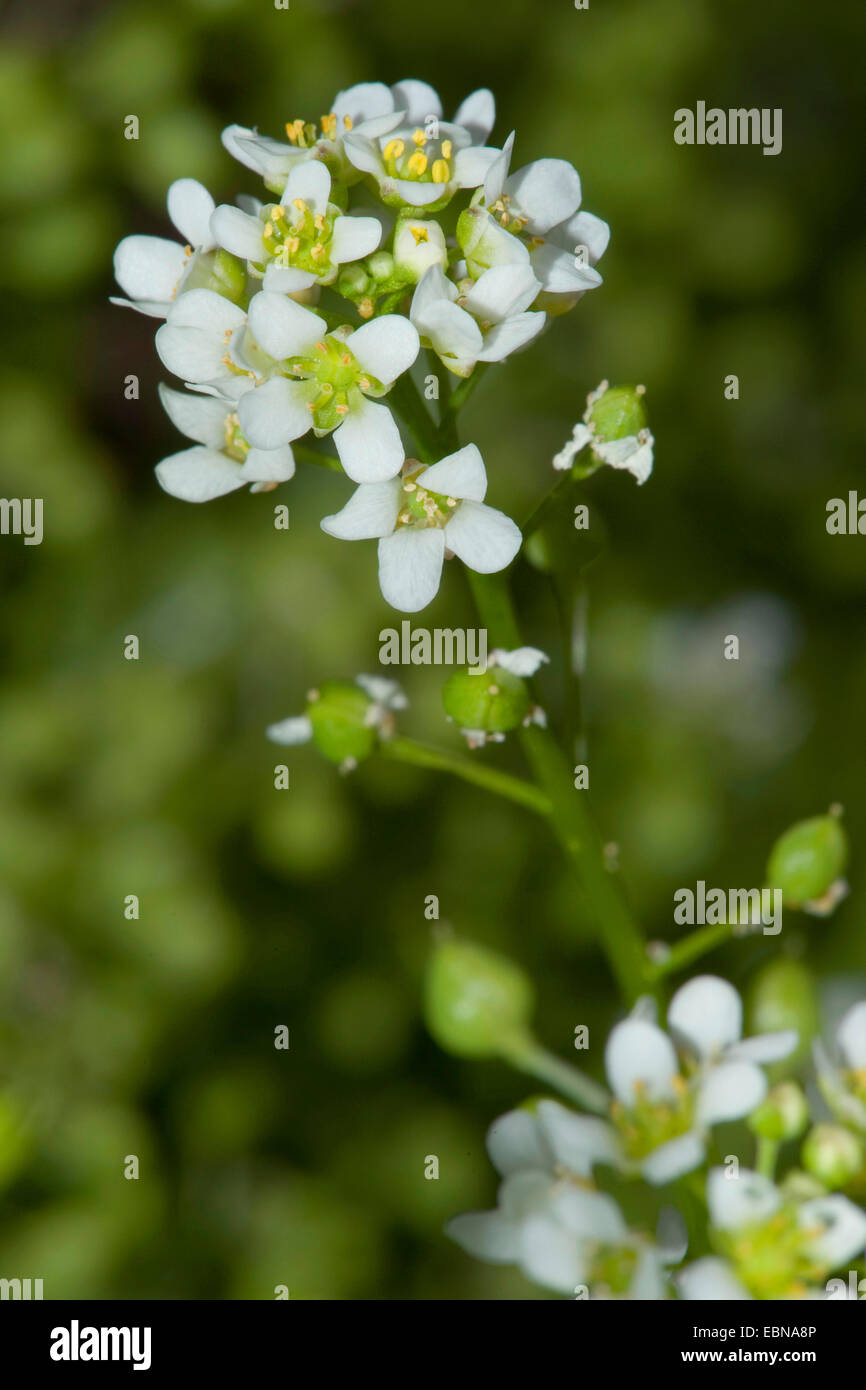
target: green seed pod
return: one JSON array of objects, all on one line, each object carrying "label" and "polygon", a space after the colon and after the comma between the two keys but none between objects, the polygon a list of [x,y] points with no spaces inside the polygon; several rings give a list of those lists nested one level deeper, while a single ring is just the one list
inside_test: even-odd
[{"label": "green seed pod", "polygon": [[455,671],[444,684],[442,695],[445,711],[462,729],[482,731],[486,733],[506,733],[519,725],[530,710],[531,702],[527,687],[522,679],[495,665],[482,674],[473,675],[467,670]]},{"label": "green seed pod", "polygon": [[376,726],[367,723],[371,706],[370,698],[357,686],[340,682],[326,682],[317,690],[315,698],[311,698],[306,712],[312,724],[313,741],[323,756],[340,765],[348,759],[358,763],[374,751],[377,737]]},{"label": "green seed pod", "polygon": [[848,856],[847,838],[839,816],[833,812],[796,823],[777,840],[771,852],[767,867],[767,881],[770,886],[782,889],[784,905],[795,908],[822,898],[844,871]]},{"label": "green seed pod", "polygon": [[772,1088],[761,1105],[750,1115],[748,1125],[754,1133],[762,1138],[778,1142],[795,1138],[804,1131],[809,1119],[809,1106],[802,1088],[794,1082],[784,1082]]},{"label": "green seed pod", "polygon": [[644,388],[640,386],[620,386],[601,389],[589,398],[588,408],[585,418],[596,439],[602,442],[609,442],[637,435],[648,426],[644,401]]},{"label": "green seed pod", "polygon": [[851,1182],[862,1170],[866,1153],[863,1143],[849,1130],[837,1125],[819,1124],[812,1129],[803,1144],[801,1158],[806,1169],[829,1189],[842,1188]]},{"label": "green seed pod", "polygon": [[749,992],[747,1034],[757,1034],[794,1029],[798,1032],[799,1042],[795,1051],[782,1062],[774,1064],[771,1074],[778,1076],[793,1071],[798,1063],[808,1056],[812,1039],[819,1029],[819,1017],[814,982],[808,969],[802,962],[780,957],[766,965],[757,975]]},{"label": "green seed pod", "polygon": [[474,944],[452,939],[437,943],[427,969],[424,990],[426,1023],[431,1034],[443,1049],[457,1056],[478,1058],[496,1056],[513,1038],[526,1034],[534,1000],[532,985],[522,970],[507,958]]}]

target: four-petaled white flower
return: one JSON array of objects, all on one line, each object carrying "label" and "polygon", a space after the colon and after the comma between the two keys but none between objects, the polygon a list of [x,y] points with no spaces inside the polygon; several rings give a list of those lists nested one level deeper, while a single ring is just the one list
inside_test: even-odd
[{"label": "four-petaled white flower", "polygon": [[407,460],[403,475],[380,483],[362,484],[339,513],[324,518],[321,524],[326,533],[345,540],[378,539],[379,581],[384,598],[397,610],[416,613],[432,601],[438,591],[443,563],[448,551],[458,556],[467,566],[483,574],[502,570],[513,560],[521,544],[521,533],[513,521],[501,512],[483,504],[488,482],[482,456],[475,445],[468,445],[429,467]]},{"label": "four-petaled white flower", "polygon": [[[814,1280],[863,1255],[866,1244],[866,1213],[840,1194],[830,1194],[795,1203],[787,1200],[769,1178],[741,1167],[736,1174],[716,1167],[707,1176],[707,1201],[711,1228],[724,1246],[739,1237],[735,1247],[741,1254],[742,1268],[725,1258],[709,1255],[688,1266],[676,1277],[681,1296],[687,1300],[745,1300],[754,1297],[747,1286],[750,1275],[750,1236],[758,1252],[757,1275],[763,1285],[771,1269],[778,1284],[778,1297],[786,1296],[786,1284],[799,1290],[801,1297],[826,1298],[826,1290],[802,1285],[802,1271],[806,1269]],[[759,1243],[760,1232],[772,1222],[791,1231],[783,1242],[780,1234],[765,1248]]]},{"label": "four-petaled white flower", "polygon": [[210,193],[194,179],[183,178],[173,182],[168,191],[167,206],[170,219],[187,242],[185,246],[166,238],[143,235],[130,235],[121,240],[114,253],[114,271],[116,279],[128,298],[112,297],[111,303],[134,309],[149,316],[164,318],[194,267],[197,253],[211,252],[217,244],[211,232],[210,221],[215,205]]},{"label": "four-petaled white flower", "polygon": [[735,988],[719,977],[698,976],[675,992],[668,1013],[668,1025],[691,1064],[689,1077],[683,1075],[672,1039],[639,1009],[611,1031],[605,1051],[607,1078],[615,1096],[614,1117],[621,1134],[625,1167],[635,1168],[651,1183],[664,1184],[698,1167],[705,1159],[707,1131],[716,1124],[746,1117],[764,1100],[768,1083],[757,1062],[769,1063],[788,1055],[797,1044],[797,1034],[790,1030],[741,1041],[742,1005]]},{"label": "four-petaled white flower", "polygon": [[498,265],[484,271],[475,281],[467,277],[457,286],[437,264],[429,268],[416,287],[410,310],[410,317],[425,344],[433,348],[445,366],[458,376],[469,377],[477,362],[503,361],[512,353],[524,347],[540,333],[546,321],[544,312],[526,312],[541,288],[526,258],[525,262]]},{"label": "four-petaled white flower", "polygon": [[495,1211],[462,1214],[446,1225],[446,1233],[471,1255],[492,1263],[515,1264],[529,1280],[556,1292],[573,1295],[583,1285],[595,1297],[622,1297],[634,1300],[659,1300],[669,1296],[664,1265],[682,1258],[682,1247],[668,1251],[629,1229],[614,1198],[592,1187],[592,1163],[617,1161],[608,1128],[602,1121],[575,1114],[557,1102],[542,1099],[533,1112],[517,1109],[498,1118],[487,1133],[487,1150],[502,1179]]},{"label": "four-petaled white flower", "polygon": [[262,206],[256,215],[226,204],[216,209],[210,222],[212,234],[219,245],[249,263],[254,272],[264,275],[264,289],[293,294],[319,283],[330,284],[336,277],[340,266],[375,252],[382,237],[382,224],[376,217],[344,215],[330,200],[332,180],[327,166],[318,160],[298,164],[290,171],[280,203]]},{"label": "four-petaled white flower", "polygon": [[[587,407],[582,420],[574,426],[571,438],[552,459],[554,469],[564,471],[571,468],[577,455],[589,446],[595,465],[605,464],[615,469],[629,471],[641,486],[652,474],[654,459],[654,437],[648,428],[639,429],[637,433],[610,440],[601,440],[594,429],[592,415],[593,407],[609,390],[609,382],[603,381],[587,398]],[[638,387],[637,392],[642,393],[644,387]]]},{"label": "four-petaled white flower", "polygon": [[192,395],[174,390],[161,384],[159,388],[160,397],[167,414],[181,432],[196,442],[196,446],[174,454],[162,460],[156,467],[156,476],[163,489],[175,497],[192,502],[204,502],[229,493],[250,483],[252,492],[267,491],[294,476],[295,465],[291,449],[288,445],[272,450],[252,449],[241,434],[234,403],[211,395]]},{"label": "four-petaled white flower", "polygon": [[159,357],[168,370],[200,391],[236,400],[258,381],[266,378],[276,367],[276,363],[264,355],[249,338],[247,312],[214,291],[206,289],[192,289],[180,296],[170,310],[165,323],[156,331],[155,344]]},{"label": "four-petaled white flower", "polygon": [[255,343],[279,365],[279,371],[255,390],[245,393],[238,406],[241,429],[251,445],[270,450],[301,437],[312,428],[317,437],[332,433],[346,475],[360,483],[377,483],[396,475],[405,457],[398,429],[389,408],[368,398],[384,395],[418,355],[419,341],[415,327],[402,315],[384,315],[353,331],[348,325],[331,332],[325,320],[291,299],[263,290],[249,304],[249,328]]}]

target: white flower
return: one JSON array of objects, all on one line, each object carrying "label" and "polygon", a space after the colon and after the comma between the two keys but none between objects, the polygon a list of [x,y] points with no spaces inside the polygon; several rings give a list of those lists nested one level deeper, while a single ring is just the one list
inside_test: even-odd
[{"label": "white flower", "polygon": [[247,312],[215,292],[207,289],[192,289],[180,296],[168,313],[166,321],[156,333],[155,344],[160,359],[169,371],[205,393],[221,395],[235,400],[272,372],[277,364],[264,355],[249,338]]},{"label": "white flower", "polygon": [[264,290],[251,299],[248,326],[257,345],[280,364],[279,372],[253,391],[247,392],[239,404],[240,425],[248,441],[259,448],[272,449],[303,436],[311,427],[318,438],[333,432],[338,454],[347,476],[360,483],[378,483],[398,473],[404,456],[398,428],[388,407],[367,398],[384,395],[399,375],[412,365],[420,348],[417,331],[403,315],[384,315],[353,331],[347,326],[330,333],[325,320],[288,298]]},{"label": "white flower", "polygon": [[488,482],[483,461],[477,446],[470,444],[429,467],[409,461],[402,477],[360,486],[339,513],[324,518],[321,524],[326,533],[342,539],[379,539],[379,582],[384,597],[393,607],[405,612],[417,612],[431,602],[438,590],[443,562],[449,550],[480,574],[502,570],[512,561],[521,544],[521,533],[513,521],[502,513],[483,504]]},{"label": "white flower", "polygon": [[770,1062],[787,1055],[796,1046],[797,1034],[789,1031],[740,1042],[743,1009],[736,991],[724,979],[701,975],[678,989],[671,1002],[667,1020],[680,1045],[689,1053],[696,1067],[689,1079],[682,1075],[674,1045],[666,1033],[639,1010],[612,1030],[604,1053],[608,1080],[620,1106],[615,1114],[623,1133],[626,1155],[650,1183],[666,1183],[702,1164],[705,1156],[707,1131],[712,1125],[748,1116],[763,1100],[767,1091],[766,1079],[756,1062]]},{"label": "white flower", "polygon": [[133,235],[121,240],[114,254],[114,276],[128,298],[112,298],[112,303],[131,308],[149,316],[164,318],[194,267],[196,254],[210,252],[216,244],[210,232],[210,219],[214,209],[213,199],[206,189],[194,179],[184,178],[173,182],[168,190],[167,207],[172,223],[186,240],[186,246],[157,236]]},{"label": "white flower", "polygon": [[866,1001],[859,1001],[846,1011],[837,1027],[835,1041],[838,1060],[832,1059],[822,1044],[818,1041],[814,1047],[819,1086],[828,1104],[838,1119],[862,1134],[866,1133]]},{"label": "white flower", "polygon": [[458,376],[469,376],[478,361],[501,361],[533,340],[544,327],[546,316],[541,312],[525,312],[537,295],[540,286],[527,262],[502,264],[484,271],[475,282],[467,278],[457,287],[437,264],[428,270],[417,286],[410,309],[410,317],[425,343],[433,347],[443,364]]},{"label": "white flower", "polygon": [[249,263],[253,269],[264,275],[266,289],[294,294],[317,283],[328,284],[336,278],[340,265],[370,255],[379,245],[383,227],[376,217],[346,216],[330,200],[332,178],[325,164],[317,160],[295,165],[290,171],[280,203],[262,206],[255,215],[225,204],[215,210],[210,223],[212,235],[220,246]]},{"label": "white flower", "polygon": [[499,226],[516,235],[530,238],[530,262],[543,291],[541,307],[562,309],[570,306],[584,291],[602,284],[601,276],[593,268],[609,242],[609,226],[594,215],[580,211],[581,183],[577,171],[566,160],[546,158],[535,161],[512,174],[508,172],[515,138],[512,134],[491,166],[484,181],[483,196],[477,204],[486,208]]},{"label": "white flower", "polygon": [[437,220],[425,220],[409,217],[400,220],[395,231],[393,250],[395,268],[397,272],[411,282],[417,282],[433,266],[445,266],[449,257],[444,233]]},{"label": "white flower", "polygon": [[368,724],[380,725],[388,712],[402,710],[408,707],[408,700],[401,686],[395,680],[375,674],[359,674],[354,681],[369,697],[372,702],[367,720]]},{"label": "white flower", "polygon": [[253,492],[269,490],[294,476],[295,465],[291,449],[287,446],[271,450],[252,449],[241,435],[234,403],[209,395],[193,396],[161,385],[159,391],[163,406],[176,427],[198,445],[163,459],[156,467],[157,480],[165,491],[185,501],[202,502],[218,497],[250,484]]},{"label": "white flower", "polygon": [[752,1296],[736,1276],[731,1265],[721,1257],[706,1256],[688,1266],[675,1277],[681,1299],[688,1301],[727,1301],[750,1300]]},{"label": "white flower", "polygon": [[[593,464],[588,471],[605,464],[615,469],[630,471],[640,485],[644,483],[652,474],[654,459],[654,438],[649,428],[642,428],[635,433],[618,439],[604,440],[598,436],[593,420],[593,407],[609,391],[609,382],[603,381],[587,398],[587,407],[582,420],[574,426],[571,438],[552,459],[554,469],[564,471],[571,468],[577,455],[589,445]],[[645,388],[637,386],[635,393],[640,396]]]},{"label": "white flower", "polygon": [[541,1100],[533,1113],[519,1109],[497,1119],[487,1134],[488,1155],[503,1178],[495,1211],[463,1214],[450,1222],[445,1232],[473,1256],[494,1263],[515,1264],[534,1283],[563,1294],[574,1294],[579,1286],[588,1286],[593,1297],[619,1296],[643,1300],[663,1299],[668,1295],[663,1265],[674,1255],[630,1231],[614,1199],[590,1186],[593,1162],[615,1162],[606,1124],[591,1117],[576,1115],[555,1101]]}]

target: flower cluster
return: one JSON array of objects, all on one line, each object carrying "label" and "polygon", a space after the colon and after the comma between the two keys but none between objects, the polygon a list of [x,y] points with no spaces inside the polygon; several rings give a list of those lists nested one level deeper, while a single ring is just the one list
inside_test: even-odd
[{"label": "flower cluster", "polygon": [[505,568],[521,546],[520,531],[508,517],[484,504],[487,473],[474,444],[427,467],[407,455],[388,397],[426,347],[457,377],[469,377],[480,363],[501,362],[536,338],[548,322],[601,282],[595,264],[608,244],[608,227],[582,209],[580,176],[565,160],[544,158],[511,172],[514,134],[500,147],[487,144],[495,121],[494,98],[486,88],[470,94],[448,121],[436,91],[412,78],[393,85],[366,82],[339,93],[317,123],[298,118],[286,122],[284,142],[234,124],[223,133],[225,149],[263,181],[262,197],[240,196],[237,205],[220,205],[195,179],[181,178],[168,189],[168,214],[182,240],[129,235],[116,247],[114,272],[125,297],[113,301],[164,321],[155,335],[158,357],[188,390],[160,389],[166,412],[192,445],[161,461],[156,474],[164,490],[186,501],[204,502],[249,485],[252,492],[269,491],[294,476],[298,440],[333,435],[340,466],[359,490],[323,527],[332,537],[378,539],[381,592],[394,607],[412,613],[428,604],[437,591],[444,558],[455,555],[482,574]]},{"label": "flower cluster", "polygon": [[[489,1155],[502,1180],[495,1210],[457,1216],[446,1228],[450,1237],[478,1259],[517,1266],[530,1281],[571,1297],[643,1299],[761,1299],[850,1297],[846,1281],[829,1277],[866,1255],[866,1214],[860,1205],[866,1176],[866,1001],[849,1010],[837,1028],[838,1066],[817,1050],[819,1081],[839,1123],[815,1122],[802,1143],[799,1163],[777,1182],[772,1174],[781,1144],[801,1136],[809,1123],[810,1106],[802,1089],[790,1080],[770,1089],[762,1067],[790,1056],[798,1043],[795,1030],[742,1038],[743,1007],[736,989],[720,977],[696,976],[674,993],[662,1030],[647,999],[612,1030],[604,1050],[608,1091],[582,1077],[592,1114],[579,1113],[558,1101],[539,1097],[495,1120],[486,1137]],[[523,1066],[535,1048],[527,1028],[531,997],[515,966],[470,948],[451,946],[445,962],[432,963],[427,1008],[429,1028],[446,1049],[464,1056],[501,1055]],[[700,1198],[704,1211],[703,1229],[689,1232],[668,1205],[659,1209],[654,1231],[627,1216],[630,1188],[641,1181],[684,1209]],[[715,1126],[745,1120],[755,1139],[761,1171],[754,1171],[723,1149],[724,1165],[709,1160]],[[602,1186],[603,1173],[615,1183],[617,1197]],[[677,1197],[677,1183],[687,1188],[687,1198]]]}]

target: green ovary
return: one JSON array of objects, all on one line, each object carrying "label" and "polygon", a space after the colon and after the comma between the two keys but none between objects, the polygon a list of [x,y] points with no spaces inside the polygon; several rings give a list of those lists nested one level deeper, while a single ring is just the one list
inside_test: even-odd
[{"label": "green ovary", "polygon": [[789,1207],[781,1210],[765,1223],[737,1232],[716,1233],[715,1240],[718,1250],[734,1263],[738,1277],[755,1298],[763,1300],[803,1297],[809,1283],[821,1278],[826,1271],[808,1254],[808,1245],[814,1234],[800,1224],[795,1209]]},{"label": "green ovary", "polygon": [[331,265],[330,252],[334,223],[340,210],[330,204],[326,213],[315,214],[305,200],[298,198],[288,208],[278,204],[269,206],[263,213],[266,219],[263,234],[264,246],[275,264],[312,273],[321,281],[330,281],[337,275],[337,267]]},{"label": "green ovary", "polygon": [[692,1096],[684,1080],[680,1079],[675,1098],[659,1102],[650,1100],[638,1093],[634,1104],[628,1108],[616,1101],[611,1108],[611,1116],[620,1133],[627,1156],[634,1161],[641,1161],[662,1145],[683,1135],[692,1128],[693,1116]]},{"label": "green ovary", "polygon": [[425,470],[423,468],[407,476],[402,482],[401,505],[397,520],[397,527],[412,527],[416,529],[424,529],[432,527],[444,527],[459,503],[457,499],[436,493],[420,486],[417,480]]},{"label": "green ovary", "polygon": [[238,416],[235,412],[226,416],[224,427],[225,442],[223,452],[236,462],[243,463],[249,453],[250,445],[241,432]]},{"label": "green ovary", "polygon": [[315,344],[312,355],[288,359],[284,366],[287,375],[307,383],[305,393],[315,433],[320,436],[329,433],[338,427],[349,412],[362,404],[364,396],[382,396],[387,388],[363,368],[341,337],[336,334],[330,334]]}]

